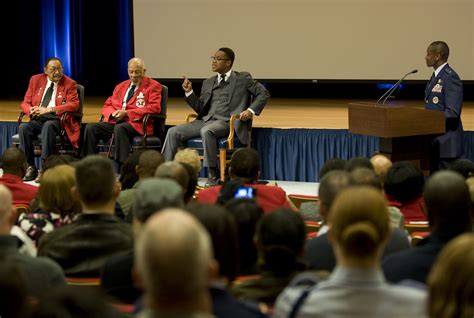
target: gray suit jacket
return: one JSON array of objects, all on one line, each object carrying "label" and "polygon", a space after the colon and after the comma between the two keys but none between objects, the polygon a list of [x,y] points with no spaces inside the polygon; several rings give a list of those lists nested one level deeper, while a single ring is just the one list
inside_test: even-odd
[{"label": "gray suit jacket", "polygon": [[[249,72],[240,72],[232,71],[229,79],[230,93],[228,102],[231,110],[231,115],[237,115],[248,108],[251,108],[258,117],[270,96],[268,90],[262,85],[253,79]],[[194,93],[184,99],[198,114],[198,120],[207,114],[210,108],[213,87],[217,84],[217,75],[215,75],[203,81],[200,97]],[[248,140],[248,122],[236,121],[235,130],[238,138],[243,144],[247,144]]]}]

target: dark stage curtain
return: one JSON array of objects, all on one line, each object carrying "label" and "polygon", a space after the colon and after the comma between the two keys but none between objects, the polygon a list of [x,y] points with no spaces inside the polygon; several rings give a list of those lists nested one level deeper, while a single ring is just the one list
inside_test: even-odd
[{"label": "dark stage curtain", "polygon": [[88,94],[110,95],[117,82],[127,78],[127,61],[134,55],[133,44],[133,0],[90,1],[82,0],[18,0],[16,1],[7,1],[3,10],[2,24],[1,24],[4,48],[9,48],[2,53],[7,54],[7,58],[4,62],[4,73],[9,75],[0,77],[0,97],[14,97],[23,96],[27,88],[29,78],[34,74],[42,73],[45,60],[49,57],[56,56],[62,59],[64,64],[64,73],[85,86]]}]

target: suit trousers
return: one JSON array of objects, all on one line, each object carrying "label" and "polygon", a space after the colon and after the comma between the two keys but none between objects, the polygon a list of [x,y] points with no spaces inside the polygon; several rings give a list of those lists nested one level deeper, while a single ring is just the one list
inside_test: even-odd
[{"label": "suit trousers", "polygon": [[105,142],[109,142],[109,140],[114,134],[114,159],[120,163],[125,162],[130,153],[130,145],[133,138],[140,135],[128,122],[124,122],[116,124],[105,122],[88,124],[85,129],[83,147],[81,153],[82,157],[98,152],[97,146],[100,140]]},{"label": "suit trousers", "polygon": [[169,129],[164,142],[162,153],[166,161],[172,161],[181,143],[185,142],[189,139],[200,136],[203,142],[204,155],[203,166],[214,168],[217,166],[217,156],[218,152],[217,145],[217,140],[227,136],[229,131],[229,121],[219,120],[212,120],[206,121],[197,119],[192,122],[175,126]]},{"label": "suit trousers", "polygon": [[41,134],[41,157],[44,161],[49,156],[54,153],[56,145],[56,137],[60,132],[60,123],[56,116],[50,115],[52,116],[44,116],[31,120],[27,123],[22,123],[19,128],[20,147],[25,153],[28,165],[35,166],[34,155],[34,148],[33,141],[37,139],[39,134]]}]

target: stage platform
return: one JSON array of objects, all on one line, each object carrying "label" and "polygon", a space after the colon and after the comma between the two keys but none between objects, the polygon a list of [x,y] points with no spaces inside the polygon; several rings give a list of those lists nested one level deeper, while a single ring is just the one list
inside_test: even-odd
[{"label": "stage platform", "polygon": [[[319,170],[325,161],[332,158],[348,159],[357,156],[371,157],[378,149],[378,138],[369,136],[356,135],[348,133],[348,103],[353,102],[361,102],[361,100],[319,99],[271,99],[261,115],[254,119],[254,128],[252,134],[252,147],[258,151],[261,159],[261,179],[274,180],[313,182],[319,181]],[[2,100],[0,104],[0,152],[10,145],[11,136],[16,133],[17,127],[16,121],[20,110],[20,100]],[[474,102],[466,102],[463,107],[462,119],[465,131],[464,140],[465,149],[467,158],[474,161]],[[183,123],[187,114],[192,112],[191,108],[186,104],[183,98],[170,98],[168,104],[167,125],[174,125]],[[85,102],[83,123],[97,122],[100,116],[101,109],[106,97],[86,97]],[[399,101],[395,104],[413,107],[423,107],[423,101]]]},{"label": "stage platform", "polygon": [[[287,129],[292,128],[315,129],[348,129],[348,104],[351,102],[360,102],[363,100],[321,99],[271,99],[260,116],[255,117],[253,125],[259,128],[272,128]],[[191,108],[187,105],[183,98],[170,98],[168,104],[167,125],[176,125],[184,122],[186,115],[193,112]],[[100,117],[100,111],[107,97],[86,97],[84,109],[83,123],[96,122]],[[0,102],[0,121],[16,121],[20,110],[20,100],[4,100]],[[474,131],[474,102],[468,102],[463,105],[462,121],[466,131]],[[423,107],[423,101],[401,101],[396,104],[414,107]]]}]

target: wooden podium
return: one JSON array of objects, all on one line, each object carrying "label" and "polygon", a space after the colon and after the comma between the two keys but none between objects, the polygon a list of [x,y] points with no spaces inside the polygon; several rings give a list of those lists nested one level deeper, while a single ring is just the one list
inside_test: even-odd
[{"label": "wooden podium", "polygon": [[394,161],[412,161],[425,172],[429,172],[430,141],[436,136],[445,132],[445,120],[443,112],[427,110],[419,108],[400,106],[384,106],[369,102],[349,103],[349,131],[352,133],[379,137],[379,152]]}]

